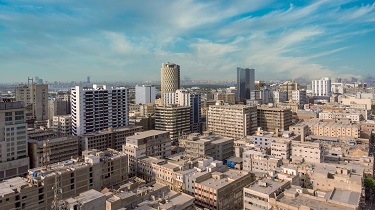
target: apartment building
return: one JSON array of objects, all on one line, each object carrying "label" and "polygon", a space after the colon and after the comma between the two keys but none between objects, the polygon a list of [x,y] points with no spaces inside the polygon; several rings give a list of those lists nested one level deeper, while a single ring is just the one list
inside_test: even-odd
[{"label": "apartment building", "polygon": [[29,85],[18,86],[17,85],[15,94],[16,96],[16,101],[21,101],[26,109],[26,120],[32,120],[36,121],[47,120],[48,118],[48,84],[38,84],[34,83]]},{"label": "apartment building", "polygon": [[29,167],[29,163],[27,139],[27,124],[25,123],[26,111],[25,109],[19,101],[16,102],[12,100],[8,99],[3,99],[0,103],[0,171],[0,180],[22,175],[26,174]]},{"label": "apartment building", "polygon": [[331,82],[330,78],[326,77],[323,78],[319,80],[312,80],[312,92],[313,96],[331,96]]},{"label": "apartment building", "polygon": [[276,158],[282,159],[285,160],[290,160],[291,140],[285,139],[278,139],[276,140],[271,141],[271,156],[273,156]]},{"label": "apartment building", "polygon": [[289,109],[278,108],[274,108],[263,106],[261,107],[257,107],[257,125],[266,131],[274,131],[277,129],[283,130],[285,131],[289,129],[289,126],[293,125],[292,124],[292,111]]},{"label": "apartment building", "polygon": [[277,91],[273,91],[273,101],[275,104],[283,102],[288,101],[288,93],[283,91],[279,91],[279,90]]},{"label": "apartment building", "polygon": [[323,145],[322,143],[306,142],[301,142],[293,141],[291,145],[291,157],[293,161],[295,160],[299,160],[303,159],[305,162],[312,163],[320,163],[324,161],[324,150]]},{"label": "apartment building", "polygon": [[225,103],[231,104],[235,104],[236,100],[236,98],[235,93],[217,92],[219,93],[214,93],[214,100],[219,101],[223,101]]},{"label": "apartment building", "polygon": [[98,152],[96,151],[86,151],[82,159],[73,159],[59,163],[50,165],[46,168],[35,168],[29,170],[27,178],[22,178],[18,177],[6,180],[5,182],[0,183],[1,188],[0,197],[2,201],[0,204],[0,209],[15,209],[19,208],[28,209],[50,209],[55,196],[54,189],[59,189],[57,196],[61,200],[76,196],[88,190],[92,189],[100,191],[105,187],[111,187],[125,182],[127,178],[127,155],[111,150]]},{"label": "apartment building", "polygon": [[234,155],[234,142],[233,138],[224,137],[218,136],[206,131],[203,136],[196,133],[191,134],[186,136],[182,136],[179,140],[180,146],[185,148],[185,155],[193,157],[212,157],[216,160],[220,160],[221,161],[225,160]]},{"label": "apartment building", "polygon": [[96,149],[102,151],[100,150],[105,150],[108,148],[114,149],[118,151],[122,151],[122,145],[126,144],[126,137],[128,137],[134,135],[135,133],[143,131],[142,127],[140,126],[126,126],[128,127],[116,128],[115,129],[111,128],[105,129],[97,132],[89,133],[85,134],[80,137],[80,151]]},{"label": "apartment building", "polygon": [[329,111],[324,111],[319,113],[319,119],[326,120],[330,120],[330,121],[346,119],[350,121],[351,122],[358,122],[366,119],[364,117],[362,114],[363,113],[344,111],[333,111],[327,112]]},{"label": "apartment building", "polygon": [[126,137],[126,143],[123,147],[123,152],[129,156],[129,174],[134,177],[137,174],[138,168],[137,160],[149,156],[158,156],[163,158],[171,155],[171,139],[168,131],[151,130],[147,131],[136,133],[132,136]]},{"label": "apartment building", "polygon": [[293,90],[292,92],[292,96],[291,100],[296,103],[300,105],[306,104],[307,102],[307,97],[306,90]]},{"label": "apartment building", "polygon": [[270,200],[272,198],[276,198],[288,188],[290,187],[290,182],[282,180],[273,180],[269,178],[262,178],[252,183],[248,186],[244,187],[243,192],[243,205],[245,210],[271,209]]},{"label": "apartment building", "polygon": [[154,104],[155,102],[156,96],[155,91],[155,87],[150,85],[136,85],[135,88],[135,103],[138,104],[147,104],[149,103]]},{"label": "apartment building", "polygon": [[293,96],[293,91],[295,91],[299,89],[299,84],[295,82],[289,81],[287,81],[279,85],[281,93],[282,92],[286,92],[287,94],[286,101],[291,100],[292,100]]},{"label": "apartment building", "polygon": [[242,157],[243,155],[243,170],[249,172],[257,172],[266,173],[273,172],[277,169],[276,168],[282,165],[282,161],[281,159],[270,156],[267,155],[261,152],[251,150],[243,152]]},{"label": "apartment building", "polygon": [[58,135],[62,135],[64,136],[73,134],[72,133],[72,123],[71,119],[72,119],[71,115],[61,115],[59,116],[53,116],[52,119],[52,126],[51,126],[54,132]]},{"label": "apartment building", "polygon": [[106,209],[106,195],[102,193],[92,189],[81,193],[75,197],[66,199],[63,201],[63,205],[69,209],[90,210],[101,210]]},{"label": "apartment building", "polygon": [[257,125],[256,119],[257,116],[256,107],[254,107],[243,105],[213,105],[215,106],[210,106],[207,115],[207,130],[214,134],[235,139],[240,139],[252,134],[256,131]]},{"label": "apartment building", "polygon": [[73,135],[80,136],[84,134],[99,131],[108,128],[117,128],[126,126],[129,124],[128,97],[128,89],[123,87],[111,88],[107,88],[106,85],[93,85],[93,88],[77,86],[71,89],[72,115],[72,131]]},{"label": "apartment building", "polygon": [[64,98],[56,98],[48,100],[48,119],[52,120],[54,116],[67,115],[71,113],[71,105],[70,98],[68,97]]},{"label": "apartment building", "polygon": [[308,126],[308,134],[317,136],[336,137],[348,137],[359,138],[360,136],[360,125],[354,124],[349,124],[330,122],[304,122],[303,124]]},{"label": "apartment building", "polygon": [[211,173],[211,178],[205,180],[200,182],[196,182],[194,190],[195,190],[195,205],[199,206],[203,208],[223,210],[228,209],[242,209],[243,205],[243,188],[247,185],[251,183],[254,179],[253,175],[248,172],[237,170],[230,169],[224,172],[215,172]]},{"label": "apartment building", "polygon": [[[66,136],[64,137],[55,137],[49,138],[45,140],[41,140],[29,139],[28,142],[28,152],[30,160],[30,168],[34,168],[41,167],[45,164],[51,164],[79,157],[79,137],[75,136]],[[46,158],[48,154],[49,158]]]},{"label": "apartment building", "polygon": [[190,132],[190,127],[191,123],[190,118],[190,106],[179,106],[175,104],[173,105],[169,105],[161,107],[161,106],[155,108],[155,129],[157,130],[168,131],[173,142],[177,143],[179,136],[191,133]]}]

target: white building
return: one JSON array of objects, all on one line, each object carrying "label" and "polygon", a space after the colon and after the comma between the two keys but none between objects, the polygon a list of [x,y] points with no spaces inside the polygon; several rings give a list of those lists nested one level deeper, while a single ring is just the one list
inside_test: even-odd
[{"label": "white building", "polygon": [[135,88],[135,100],[136,104],[145,104],[150,103],[154,104],[156,96],[155,95],[155,87],[150,85],[136,85]]},{"label": "white building", "polygon": [[331,82],[330,78],[326,77],[323,78],[319,80],[313,80],[312,83],[312,95],[315,96],[331,96]]},{"label": "white building", "polygon": [[106,85],[93,85],[93,88],[90,88],[77,86],[71,90],[72,98],[72,135],[81,135],[92,132],[99,131],[106,128],[115,128],[127,126],[129,121],[128,108],[128,89],[121,87],[107,89]]},{"label": "white building", "polygon": [[344,84],[342,83],[331,83],[331,92],[337,94],[344,94]]},{"label": "white building", "polygon": [[306,104],[307,102],[306,90],[293,90],[292,93],[292,101],[299,104]]}]

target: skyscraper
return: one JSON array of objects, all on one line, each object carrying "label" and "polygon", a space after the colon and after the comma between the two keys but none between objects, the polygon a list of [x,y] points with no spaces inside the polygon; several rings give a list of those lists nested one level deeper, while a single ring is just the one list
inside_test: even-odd
[{"label": "skyscraper", "polygon": [[169,63],[162,63],[161,72],[161,100],[163,103],[164,99],[164,93],[170,92],[174,92],[178,89],[180,89],[180,66],[176,64],[171,63],[167,62]]},{"label": "skyscraper", "polygon": [[246,99],[251,99],[250,96],[250,92],[255,89],[255,71],[254,69],[244,68],[237,67],[237,100],[245,103],[246,101]]},{"label": "skyscraper", "polygon": [[145,85],[139,86],[141,85],[136,85],[135,88],[135,98],[136,104],[140,104],[155,103],[155,87],[150,85]]},{"label": "skyscraper", "polygon": [[77,86],[71,90],[72,98],[72,134],[77,136],[92,132],[98,131],[107,128],[115,128],[127,126],[129,121],[128,110],[128,89],[121,87],[108,89],[105,85],[100,86],[98,85],[93,85],[93,88],[90,88]]}]

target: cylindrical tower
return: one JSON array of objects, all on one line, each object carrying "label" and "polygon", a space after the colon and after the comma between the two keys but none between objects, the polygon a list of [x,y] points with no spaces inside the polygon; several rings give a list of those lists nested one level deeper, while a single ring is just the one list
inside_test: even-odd
[{"label": "cylindrical tower", "polygon": [[174,92],[178,89],[180,89],[180,66],[176,64],[171,63],[167,62],[169,63],[162,63],[161,72],[161,100],[164,105],[164,93],[170,92]]}]

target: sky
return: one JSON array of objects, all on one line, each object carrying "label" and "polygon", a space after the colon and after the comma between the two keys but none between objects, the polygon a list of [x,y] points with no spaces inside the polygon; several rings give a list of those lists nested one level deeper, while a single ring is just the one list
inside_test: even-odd
[{"label": "sky", "polygon": [[189,77],[194,80],[232,80],[236,78],[236,67],[254,68],[257,80],[306,78],[317,79],[324,76],[333,77],[360,77],[369,73],[375,76],[375,0],[301,0],[297,1],[257,0],[246,1],[240,0],[216,0],[212,1],[182,0],[175,1],[169,0],[104,0],[0,0],[0,83],[17,82],[26,82],[28,76],[38,76],[46,81],[85,81],[87,76],[91,76],[91,81],[159,81],[161,63],[170,62],[180,64],[182,79]]}]

